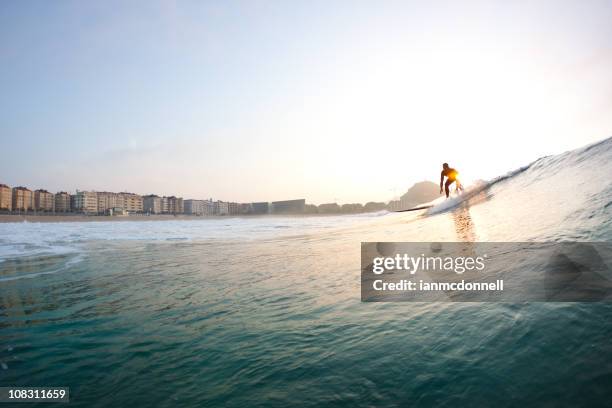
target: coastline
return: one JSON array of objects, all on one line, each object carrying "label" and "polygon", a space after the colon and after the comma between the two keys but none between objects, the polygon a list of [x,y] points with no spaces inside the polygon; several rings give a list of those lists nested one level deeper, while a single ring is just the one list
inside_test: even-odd
[{"label": "coastline", "polygon": [[78,214],[68,215],[64,214],[58,215],[32,215],[0,214],[0,224],[7,223],[20,223],[24,222],[33,223],[51,223],[74,222],[110,222],[153,221],[203,220],[214,220],[236,218],[291,217],[290,218],[342,216],[343,215],[356,215],[354,214],[341,213],[335,214],[317,214],[277,214],[245,215],[207,216],[201,216],[184,214],[170,215],[166,214],[146,215],[113,216],[101,215],[90,215]]},{"label": "coastline", "polygon": [[93,215],[76,214],[72,215],[32,215],[2,214],[0,217],[0,223],[18,223],[22,222],[41,223],[76,222],[103,222],[142,221],[162,221],[185,220],[223,219],[229,217],[223,216],[209,216],[205,217],[185,214],[177,215],[139,215],[117,216]]}]

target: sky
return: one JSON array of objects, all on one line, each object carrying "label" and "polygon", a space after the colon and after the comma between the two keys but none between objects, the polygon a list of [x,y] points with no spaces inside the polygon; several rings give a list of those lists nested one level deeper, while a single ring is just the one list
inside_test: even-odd
[{"label": "sky", "polygon": [[309,203],[385,201],[402,194],[413,183],[424,180],[438,181],[442,162],[449,162],[465,180],[488,179],[522,166],[542,156],[563,152],[612,136],[612,1],[256,1],[96,1],[0,1],[0,183],[57,191],[94,190],[119,191],[245,202],[305,198]]}]

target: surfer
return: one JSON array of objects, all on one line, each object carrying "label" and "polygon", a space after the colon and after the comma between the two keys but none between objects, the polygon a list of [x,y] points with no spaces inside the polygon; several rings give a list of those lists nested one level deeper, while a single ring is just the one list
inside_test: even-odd
[{"label": "surfer", "polygon": [[[447,199],[449,196],[449,188],[452,183],[455,182],[457,191],[462,190],[462,187],[457,177],[459,173],[453,168],[449,167],[448,163],[443,163],[443,169],[441,173],[440,184],[440,195],[443,191],[443,185],[444,189]],[[447,179],[444,184],[444,180],[445,176]]]}]

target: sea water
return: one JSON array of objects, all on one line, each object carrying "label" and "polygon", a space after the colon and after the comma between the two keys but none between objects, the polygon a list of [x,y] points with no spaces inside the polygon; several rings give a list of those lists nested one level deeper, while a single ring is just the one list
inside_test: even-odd
[{"label": "sea water", "polygon": [[70,386],[71,406],[230,406],[450,406],[607,406],[612,398],[612,305],[572,303],[381,303],[360,303],[360,241],[612,241],[612,182],[612,138],[559,156],[544,158],[486,184],[486,188],[435,213],[386,213],[317,217],[264,217],[140,222],[0,223],[0,386]]}]

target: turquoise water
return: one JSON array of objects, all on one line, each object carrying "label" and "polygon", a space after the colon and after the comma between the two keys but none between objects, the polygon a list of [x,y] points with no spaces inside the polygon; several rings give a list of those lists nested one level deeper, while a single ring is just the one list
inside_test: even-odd
[{"label": "turquoise water", "polygon": [[360,303],[360,241],[405,241],[460,240],[497,241],[535,240],[546,241],[611,241],[612,184],[601,177],[612,162],[611,139],[590,148],[542,159],[508,178],[497,181],[457,207],[429,216],[384,213],[339,217],[265,218],[188,221],[0,224],[0,386],[70,386],[71,406],[231,406],[494,406],[609,406],[612,395],[612,305],[568,303],[503,304],[477,303]]}]

